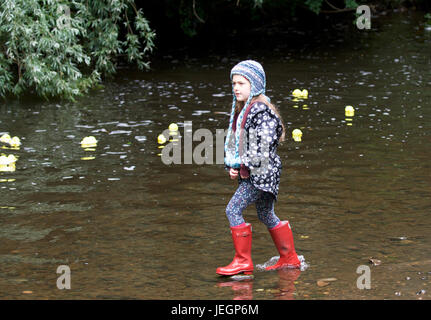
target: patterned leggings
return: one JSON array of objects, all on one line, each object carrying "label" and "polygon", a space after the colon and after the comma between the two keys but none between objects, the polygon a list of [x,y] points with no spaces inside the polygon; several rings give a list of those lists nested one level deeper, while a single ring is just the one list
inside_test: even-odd
[{"label": "patterned leggings", "polygon": [[274,214],[274,199],[272,194],[261,190],[254,187],[250,180],[250,178],[244,179],[239,178],[239,184],[238,188],[229,202],[226,209],[226,214],[231,227],[237,226],[245,222],[242,213],[245,208],[252,203],[255,202],[258,218],[262,222],[269,228],[275,227],[281,220]]}]

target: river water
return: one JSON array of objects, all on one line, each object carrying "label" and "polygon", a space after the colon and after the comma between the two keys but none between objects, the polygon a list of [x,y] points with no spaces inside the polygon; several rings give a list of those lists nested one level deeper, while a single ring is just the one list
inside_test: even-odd
[{"label": "river water", "polygon": [[[341,39],[334,36],[294,50],[287,43],[266,54],[258,51],[245,55],[235,54],[180,58],[166,56],[149,73],[139,73],[134,70],[121,70],[116,80],[75,103],[34,101],[30,98],[1,105],[0,132],[20,137],[22,144],[18,149],[9,149],[5,143],[1,152],[18,158],[15,171],[0,172],[1,199],[0,204],[0,297],[4,299],[426,299],[430,298],[431,260],[430,238],[431,230],[430,132],[431,100],[431,31],[426,30],[419,14],[405,13],[379,17],[371,31],[357,31],[353,41],[347,33]],[[268,78],[267,93],[279,108],[287,129],[287,139],[277,150],[283,162],[279,200],[274,208],[278,217],[291,221],[297,253],[303,255],[309,267],[305,270],[255,271],[253,279],[222,278],[215,274],[216,267],[228,264],[234,255],[225,208],[237,185],[219,163],[209,164],[163,164],[156,138],[172,123],[177,123],[183,138],[185,121],[192,121],[193,131],[203,127],[214,133],[227,127],[232,96],[228,75],[233,65],[246,58],[258,59],[264,66]],[[255,209],[253,205],[244,212],[245,219],[253,225],[253,260],[256,266],[278,254],[267,231],[257,219]],[[63,274],[56,269],[63,264],[71,270],[71,289],[58,290],[57,283]],[[290,92],[296,88],[309,90],[308,99],[295,101]],[[80,142],[85,136],[94,136],[98,141],[96,148],[82,148]],[[360,267],[370,271],[370,289],[359,289],[357,283],[366,284]],[[302,142],[292,141],[291,131],[298,127],[303,131]],[[347,120],[343,109],[348,105],[355,107],[355,115]],[[370,257],[381,261],[376,266],[369,262]],[[336,278],[324,283],[316,282],[325,278]]]}]

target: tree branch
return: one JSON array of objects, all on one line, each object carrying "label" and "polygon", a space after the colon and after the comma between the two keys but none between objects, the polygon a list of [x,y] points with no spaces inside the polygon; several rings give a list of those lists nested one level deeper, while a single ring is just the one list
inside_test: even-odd
[{"label": "tree branch", "polygon": [[333,9],[338,11],[342,9],[336,7],[333,5],[327,0],[324,1]]},{"label": "tree branch", "polygon": [[328,10],[321,10],[320,13],[326,13],[324,14],[335,13],[340,13],[353,11],[356,9],[350,8],[344,8],[346,9],[341,9],[337,11],[336,10],[332,11]]},{"label": "tree branch", "polygon": [[125,10],[125,14],[127,25],[128,28],[130,33],[133,34],[134,34],[130,26],[130,24],[127,13],[127,7]]},{"label": "tree branch", "polygon": [[193,12],[195,16],[201,23],[205,23],[205,21],[201,18],[199,17],[196,11],[195,6],[195,0],[193,0]]},{"label": "tree branch", "polygon": [[342,9],[338,8],[333,5],[327,0],[324,1],[335,11],[325,10],[321,10],[320,13],[339,13],[353,11],[356,9],[352,8],[346,8]]}]

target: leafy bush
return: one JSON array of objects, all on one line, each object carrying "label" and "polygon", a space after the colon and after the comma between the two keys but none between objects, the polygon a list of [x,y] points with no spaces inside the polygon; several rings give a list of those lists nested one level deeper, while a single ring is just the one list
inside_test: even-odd
[{"label": "leafy bush", "polygon": [[141,10],[137,9],[133,0],[1,0],[0,8],[0,96],[4,98],[9,95],[18,96],[27,91],[32,91],[45,98],[58,97],[73,100],[101,82],[101,77],[115,74],[118,58],[124,56],[129,62],[136,63],[141,71],[150,67],[145,55],[153,50],[155,33],[151,29]]}]

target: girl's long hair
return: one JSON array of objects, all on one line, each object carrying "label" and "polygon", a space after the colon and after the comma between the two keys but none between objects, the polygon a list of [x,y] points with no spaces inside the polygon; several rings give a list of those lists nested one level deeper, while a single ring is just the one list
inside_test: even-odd
[{"label": "girl's long hair", "polygon": [[[261,102],[267,105],[277,116],[280,120],[282,127],[282,134],[280,137],[279,141],[281,142],[285,141],[285,132],[286,132],[283,120],[279,112],[278,108],[269,102],[263,94],[260,94],[260,95],[253,97],[250,103],[250,105],[255,102]],[[245,102],[243,101],[237,101],[235,107],[235,113],[239,113],[242,109],[244,106]]]}]

